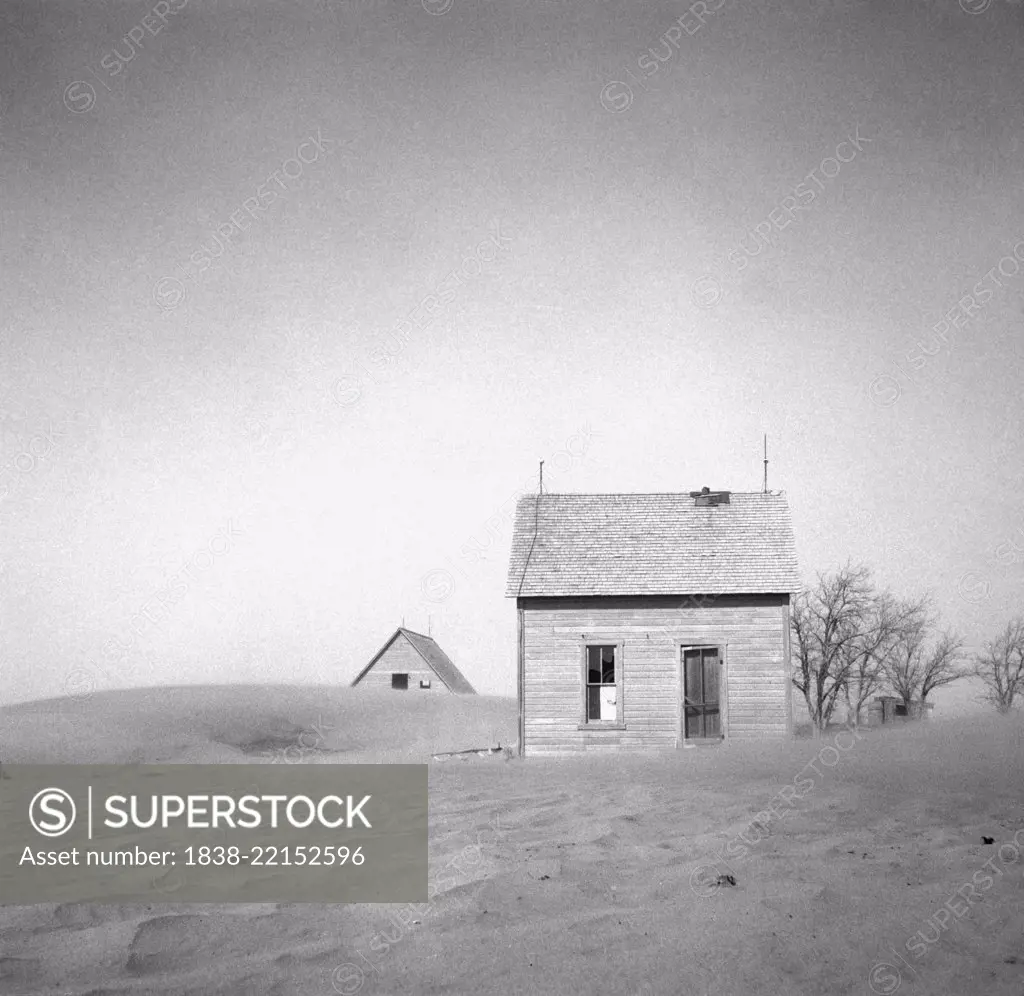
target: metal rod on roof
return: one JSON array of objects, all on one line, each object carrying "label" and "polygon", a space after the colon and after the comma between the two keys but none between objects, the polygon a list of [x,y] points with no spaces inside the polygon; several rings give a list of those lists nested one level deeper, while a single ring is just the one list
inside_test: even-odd
[{"label": "metal rod on roof", "polygon": [[768,489],[767,488],[768,461],[767,454],[767,436],[765,433],[764,438],[764,474],[763,493],[767,493]]},{"label": "metal rod on roof", "polygon": [[544,461],[542,460],[540,461],[539,476],[539,494],[543,494],[543,469]]}]

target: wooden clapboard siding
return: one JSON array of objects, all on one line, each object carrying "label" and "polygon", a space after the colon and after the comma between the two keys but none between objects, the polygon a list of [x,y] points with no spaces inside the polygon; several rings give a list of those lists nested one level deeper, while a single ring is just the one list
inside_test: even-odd
[{"label": "wooden clapboard siding", "polygon": [[[422,657],[404,637],[400,637],[391,644],[373,666],[359,681],[359,687],[371,689],[391,689],[392,673],[406,673],[409,677],[408,691],[423,694],[430,692],[448,692],[444,682],[427,666]],[[420,680],[430,681],[429,689],[420,688]]]},{"label": "wooden clapboard siding", "polygon": [[[724,646],[722,721],[727,737],[747,738],[789,734],[792,730],[788,631],[789,595],[706,595],[703,601],[690,596],[562,597],[518,599],[522,620],[522,741],[524,753],[532,756],[555,753],[676,747],[680,736],[680,643]],[[584,642],[622,641],[622,714],[625,730],[579,730],[583,702],[582,647]]]},{"label": "wooden clapboard siding", "polygon": [[[400,626],[391,637],[352,682],[352,687],[391,688],[392,675],[397,672],[409,675],[410,682],[415,678],[417,691],[433,691],[457,694],[475,694],[473,688],[450,659],[431,637]],[[428,689],[419,688],[421,681],[429,681]]]}]

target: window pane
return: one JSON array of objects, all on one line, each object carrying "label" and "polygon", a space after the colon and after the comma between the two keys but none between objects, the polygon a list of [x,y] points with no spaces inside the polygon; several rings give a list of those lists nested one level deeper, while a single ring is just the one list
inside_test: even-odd
[{"label": "window pane", "polygon": [[607,646],[602,648],[602,681],[606,684],[615,684],[615,646]]},{"label": "window pane", "polygon": [[615,670],[615,646],[588,646],[587,651],[587,684],[615,684],[616,679]]},{"label": "window pane", "polygon": [[601,700],[600,696],[601,690],[600,686],[588,686],[587,691],[588,704],[587,709],[587,720],[601,720]]},{"label": "window pane", "polygon": [[601,695],[601,720],[608,721],[614,722],[617,718],[617,688],[613,685],[605,685],[600,689]]},{"label": "window pane", "polygon": [[685,651],[685,697],[687,702],[699,703],[703,700],[702,689],[702,672],[700,651],[689,651]]},{"label": "window pane", "polygon": [[703,685],[705,702],[710,704],[719,702],[719,659],[717,647],[703,651]]}]

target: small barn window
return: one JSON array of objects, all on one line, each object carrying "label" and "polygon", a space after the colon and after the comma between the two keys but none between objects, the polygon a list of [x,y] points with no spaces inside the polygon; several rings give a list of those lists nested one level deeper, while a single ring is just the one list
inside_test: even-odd
[{"label": "small barn window", "polygon": [[585,648],[584,677],[584,699],[583,720],[585,724],[622,724],[622,673],[621,644],[587,644]]},{"label": "small barn window", "polygon": [[392,673],[392,689],[397,690],[408,690],[408,673]]},{"label": "small barn window", "polygon": [[428,689],[431,687],[431,683],[430,679],[420,679],[420,689]]}]

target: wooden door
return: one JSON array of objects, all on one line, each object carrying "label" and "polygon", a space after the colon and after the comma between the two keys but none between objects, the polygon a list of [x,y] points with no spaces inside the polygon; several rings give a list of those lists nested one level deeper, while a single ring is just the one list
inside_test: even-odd
[{"label": "wooden door", "polygon": [[684,649],[682,662],[683,720],[683,737],[688,740],[715,739],[722,737],[720,699],[720,655],[717,647]]}]

